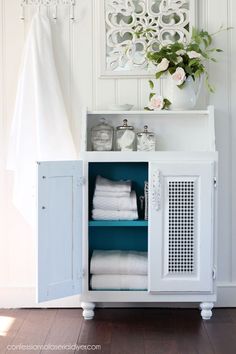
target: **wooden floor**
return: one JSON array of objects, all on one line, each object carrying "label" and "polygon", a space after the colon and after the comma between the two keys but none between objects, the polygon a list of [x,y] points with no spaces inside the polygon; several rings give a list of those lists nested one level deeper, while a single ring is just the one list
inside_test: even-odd
[{"label": "wooden floor", "polygon": [[83,321],[81,309],[37,309],[23,310],[0,310],[0,353],[22,353],[26,354],[49,353],[74,353],[151,354],[161,354],[165,353],[172,354],[190,354],[194,353],[205,354],[215,353],[226,354],[236,354],[236,309],[215,309],[213,317],[210,321],[202,321],[198,310],[174,309],[97,309],[95,319],[91,321]]}]

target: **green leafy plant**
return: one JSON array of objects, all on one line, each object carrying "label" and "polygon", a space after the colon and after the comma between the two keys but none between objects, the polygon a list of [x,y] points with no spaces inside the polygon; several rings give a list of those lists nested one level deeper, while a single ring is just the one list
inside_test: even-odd
[{"label": "green leafy plant", "polygon": [[[156,80],[169,73],[171,75],[176,85],[181,89],[185,86],[186,81],[188,77],[192,77],[193,80],[199,79],[203,75],[205,75],[205,80],[206,86],[209,92],[214,92],[214,88],[209,82],[209,76],[207,68],[207,61],[215,62],[217,61],[215,57],[216,54],[222,52],[222,49],[213,47],[213,37],[218,33],[224,30],[228,30],[232,28],[225,28],[221,27],[216,33],[210,34],[206,31],[193,28],[192,33],[191,40],[187,43],[176,42],[161,46],[157,52],[148,47],[146,54],[146,58],[149,64],[151,63],[154,67],[155,75]],[[140,29],[136,34],[136,37],[145,39],[148,33],[145,33],[151,29],[141,31]],[[163,101],[163,107],[160,109],[168,108],[171,103]],[[149,80],[150,88],[153,92],[154,84],[153,80]],[[151,92],[149,99],[151,101],[156,94]],[[148,110],[153,108],[144,107]]]}]

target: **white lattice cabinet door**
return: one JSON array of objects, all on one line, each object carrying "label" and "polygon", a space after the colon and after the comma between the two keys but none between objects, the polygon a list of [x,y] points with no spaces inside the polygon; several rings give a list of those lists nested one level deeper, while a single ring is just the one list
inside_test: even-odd
[{"label": "white lattice cabinet door", "polygon": [[213,273],[213,226],[214,168],[214,163],[210,162],[194,163],[195,162],[185,163],[157,163],[150,163],[150,192],[149,205],[150,213],[149,236],[149,292],[211,292],[213,288],[212,271]]}]

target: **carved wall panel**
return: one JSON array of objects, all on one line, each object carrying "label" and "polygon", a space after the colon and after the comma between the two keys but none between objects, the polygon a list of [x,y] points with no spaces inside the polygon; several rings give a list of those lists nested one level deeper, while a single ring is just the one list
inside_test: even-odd
[{"label": "carved wall panel", "polygon": [[[102,71],[106,74],[131,75],[139,73],[142,74],[147,74],[147,63],[145,57],[145,53],[148,47],[151,50],[158,50],[159,46],[165,44],[176,41],[186,42],[190,39],[191,33],[191,27],[194,23],[195,13],[195,4],[194,0],[103,0],[104,4],[103,9],[104,13],[101,19],[105,22],[101,25],[105,26],[103,33],[105,37],[103,41],[105,58],[103,60],[104,67]],[[145,39],[142,35],[139,39],[138,32],[145,30]]]}]

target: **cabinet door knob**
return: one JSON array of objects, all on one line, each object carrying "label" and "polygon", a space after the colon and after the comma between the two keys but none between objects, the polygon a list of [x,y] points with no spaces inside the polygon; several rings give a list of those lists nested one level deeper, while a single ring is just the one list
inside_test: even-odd
[{"label": "cabinet door knob", "polygon": [[161,174],[159,170],[155,170],[153,173],[152,178],[152,183],[151,187],[152,193],[151,191],[152,200],[152,204],[154,208],[156,211],[160,210],[161,206]]}]

